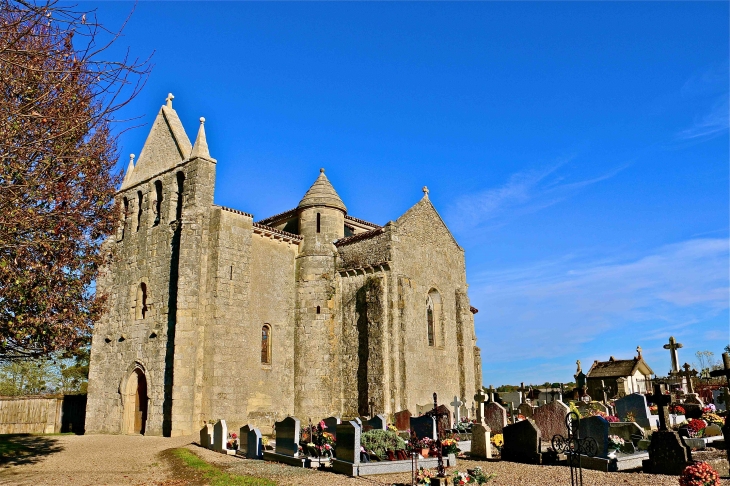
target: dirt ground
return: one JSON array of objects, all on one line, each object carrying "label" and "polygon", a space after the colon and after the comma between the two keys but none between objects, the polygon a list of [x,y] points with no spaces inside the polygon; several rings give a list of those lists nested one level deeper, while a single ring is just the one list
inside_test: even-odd
[{"label": "dirt ground", "polygon": [[[0,484],[27,485],[71,485],[75,486],[98,485],[140,485],[173,486],[202,483],[193,480],[190,474],[177,468],[166,451],[179,447],[186,447],[205,460],[231,473],[269,478],[282,486],[321,486],[378,485],[398,483],[410,483],[410,473],[354,478],[347,477],[329,472],[298,468],[270,462],[250,460],[219,454],[196,445],[193,437],[168,438],[132,436],[91,435],[87,436],[64,435],[60,436],[0,436]],[[504,462],[478,462],[459,459],[457,470],[480,466],[487,472],[494,472],[498,476],[488,484],[496,486],[519,485],[570,485],[569,468],[562,466],[533,466]],[[679,483],[677,477],[652,475],[637,473],[602,473],[594,471],[583,471],[583,484],[601,486],[650,485],[675,486]],[[730,481],[723,479],[722,486],[730,486]]]}]

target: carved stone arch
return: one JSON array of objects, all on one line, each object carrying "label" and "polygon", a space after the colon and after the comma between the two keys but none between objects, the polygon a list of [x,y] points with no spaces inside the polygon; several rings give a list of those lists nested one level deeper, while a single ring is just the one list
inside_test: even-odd
[{"label": "carved stone arch", "polygon": [[149,404],[149,398],[148,393],[149,385],[149,378],[146,368],[143,363],[136,361],[128,367],[119,385],[119,392],[121,397],[122,407],[122,416],[121,433],[131,435],[139,434],[144,435],[146,426]]}]

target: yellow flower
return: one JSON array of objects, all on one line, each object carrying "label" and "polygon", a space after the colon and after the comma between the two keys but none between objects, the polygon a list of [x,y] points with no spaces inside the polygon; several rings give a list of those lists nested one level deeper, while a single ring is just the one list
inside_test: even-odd
[{"label": "yellow flower", "polygon": [[496,435],[492,436],[491,441],[494,445],[498,447],[502,447],[504,444],[503,435],[501,434],[494,434]]}]

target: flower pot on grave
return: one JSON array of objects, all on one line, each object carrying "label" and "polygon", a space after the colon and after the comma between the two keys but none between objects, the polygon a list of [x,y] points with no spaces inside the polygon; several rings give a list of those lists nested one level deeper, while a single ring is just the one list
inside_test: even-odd
[{"label": "flower pot on grave", "polygon": [[421,450],[421,454],[424,458],[429,457],[429,448],[422,448]]}]

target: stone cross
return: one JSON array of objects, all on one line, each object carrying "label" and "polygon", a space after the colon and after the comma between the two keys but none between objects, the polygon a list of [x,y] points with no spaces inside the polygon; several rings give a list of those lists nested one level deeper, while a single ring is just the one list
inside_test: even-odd
[{"label": "stone cross", "polygon": [[687,379],[687,393],[689,394],[694,393],[693,385],[692,381],[692,377],[697,375],[697,371],[691,369],[691,367],[687,362],[683,366],[684,372],[680,373]]},{"label": "stone cross", "polygon": [[454,407],[454,419],[457,425],[460,423],[460,419],[461,419],[460,415],[461,407],[464,403],[465,402],[460,401],[458,397],[459,396],[454,396],[454,401],[449,404],[453,407]]},{"label": "stone cross", "polygon": [[429,193],[429,188],[428,190],[427,186],[424,186],[422,189],[423,192],[426,197],[427,197]]},{"label": "stone cross", "polygon": [[642,350],[641,346],[637,346],[636,350],[637,352],[637,359],[642,359]]},{"label": "stone cross", "polygon": [[521,382],[521,387],[517,390],[521,392],[521,403],[526,403],[525,398],[525,393],[528,389],[524,387],[524,382]]},{"label": "stone cross", "polygon": [[729,387],[730,385],[730,353],[726,353],[728,352],[722,354],[724,369],[720,370],[711,371],[710,374],[711,377],[717,377],[724,376],[727,380]]},{"label": "stone cross", "polygon": [[165,100],[168,108],[172,108],[172,100],[174,99],[174,95],[171,93],[169,93]]},{"label": "stone cross", "polygon": [[672,365],[672,369],[670,374],[675,374],[679,373],[679,363],[677,350],[683,347],[682,343],[677,343],[675,338],[672,336],[669,337],[669,343],[664,345],[664,349],[670,350]]},{"label": "stone cross", "polygon": [[667,407],[671,401],[671,396],[662,394],[662,389],[660,384],[654,384],[654,394],[650,396],[653,403],[657,405],[658,410],[659,422],[659,431],[667,431],[667,420],[668,416]]},{"label": "stone cross", "polygon": [[601,380],[601,390],[603,394],[603,405],[607,405],[608,402],[607,393],[611,391],[610,387],[605,386],[604,380]]},{"label": "stone cross", "polygon": [[484,421],[484,403],[486,396],[480,387],[478,391],[473,397],[475,401],[476,407],[476,417],[477,423],[482,424]]},{"label": "stone cross", "polygon": [[495,401],[494,396],[495,391],[496,393],[496,389],[494,389],[493,385],[490,384],[490,386],[487,390],[490,403]]}]

